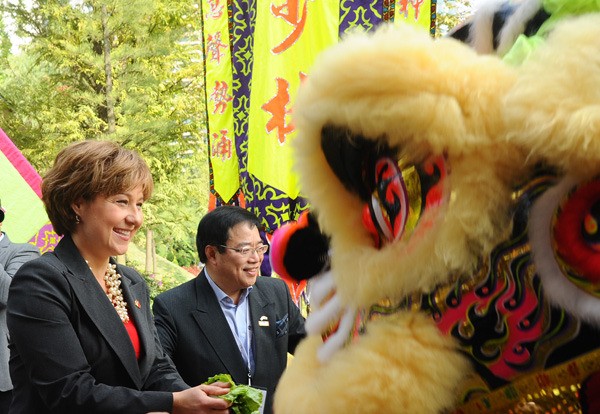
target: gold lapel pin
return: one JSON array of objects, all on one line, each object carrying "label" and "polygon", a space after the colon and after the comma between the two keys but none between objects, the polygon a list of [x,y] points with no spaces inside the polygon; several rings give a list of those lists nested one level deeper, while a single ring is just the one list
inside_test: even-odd
[{"label": "gold lapel pin", "polygon": [[141,304],[139,300],[136,299],[134,302],[134,303],[137,308],[141,308]]},{"label": "gold lapel pin", "polygon": [[268,327],[269,325],[269,321],[267,316],[264,315],[259,318],[258,325],[262,327]]}]

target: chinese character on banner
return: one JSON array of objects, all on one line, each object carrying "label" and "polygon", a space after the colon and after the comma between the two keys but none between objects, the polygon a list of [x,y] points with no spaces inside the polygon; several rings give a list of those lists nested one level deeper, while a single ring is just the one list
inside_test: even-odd
[{"label": "chinese character on banner", "polygon": [[219,158],[223,161],[230,159],[232,155],[232,144],[231,139],[227,137],[228,132],[229,131],[225,129],[220,131],[220,137],[218,133],[213,133],[212,136],[213,140],[213,144],[211,152],[213,157]]},{"label": "chinese character on banner", "polygon": [[207,50],[210,55],[210,60],[217,62],[219,64],[223,55],[221,49],[227,47],[227,45],[221,41],[221,31],[216,33],[208,36]]},{"label": "chinese character on banner", "polygon": [[208,0],[209,9],[207,12],[206,17],[209,18],[214,19],[218,19],[222,16],[223,12],[224,6],[225,5],[221,4],[221,0]]},{"label": "chinese character on banner", "polygon": [[299,14],[301,6],[299,0],[288,0],[279,6],[272,4],[271,7],[271,11],[275,17],[282,19],[292,26],[292,30],[284,40],[272,49],[273,53],[278,54],[285,51],[297,41],[305,27],[307,16],[307,6],[308,0],[304,0],[302,3],[302,10]]},{"label": "chinese character on banner", "polygon": [[286,115],[290,113],[290,110],[286,108],[290,102],[289,87],[289,83],[285,79],[277,78],[277,94],[261,108],[272,115],[266,126],[267,132],[272,132],[273,130],[277,130],[277,136],[280,143],[284,143],[287,135],[293,131],[293,127],[289,124],[286,123]]},{"label": "chinese character on banner", "polygon": [[214,114],[222,114],[224,113],[228,103],[234,98],[228,93],[228,86],[226,82],[222,81],[216,81],[213,91],[210,96],[210,100],[215,103],[215,107],[213,111]]}]

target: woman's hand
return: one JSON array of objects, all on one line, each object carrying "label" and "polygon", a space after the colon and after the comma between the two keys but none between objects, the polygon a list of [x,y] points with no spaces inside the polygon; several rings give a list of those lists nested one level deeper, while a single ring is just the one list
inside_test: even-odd
[{"label": "woman's hand", "polygon": [[230,403],[223,399],[214,397],[221,395],[227,394],[230,388],[228,384],[219,382],[208,385],[201,385],[182,391],[173,393],[173,414],[196,414],[211,413],[216,414],[218,413],[227,414]]}]

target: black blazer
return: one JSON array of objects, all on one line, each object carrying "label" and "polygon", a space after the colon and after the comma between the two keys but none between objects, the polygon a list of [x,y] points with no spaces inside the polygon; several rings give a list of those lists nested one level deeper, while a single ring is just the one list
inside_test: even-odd
[{"label": "black blazer", "polygon": [[[193,386],[203,383],[211,376],[222,373],[229,373],[237,384],[248,384],[247,367],[237,346],[236,342],[218,302],[217,298],[203,271],[198,277],[155,297],[153,308],[158,333],[166,353],[172,358],[183,379],[189,384]],[[265,413],[272,412],[272,399],[277,383],[287,365],[287,353],[293,353],[300,340],[305,336],[304,319],[296,305],[292,300],[286,284],[280,279],[268,277],[259,277],[248,297],[253,338],[255,369],[251,385],[267,389],[267,398],[265,404]]]},{"label": "black blazer", "polygon": [[141,354],[138,362],[125,327],[70,237],[64,236],[53,253],[48,253],[23,265],[14,277],[9,293],[7,321],[10,333],[10,370],[14,388],[14,398],[9,412],[21,414],[70,413],[145,413],[153,411],[172,411],[172,392],[188,388],[162,350],[152,319],[146,285],[140,275],[130,268],[118,264],[117,269],[122,276],[123,295],[129,306],[129,313],[136,326],[140,340]]}]

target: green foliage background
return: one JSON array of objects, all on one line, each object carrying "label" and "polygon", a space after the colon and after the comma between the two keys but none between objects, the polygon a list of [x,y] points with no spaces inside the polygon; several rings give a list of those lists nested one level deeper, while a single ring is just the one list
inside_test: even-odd
[{"label": "green foliage background", "polygon": [[468,18],[468,16],[472,14],[474,7],[471,0],[438,0],[437,5],[436,37],[440,37],[444,36],[452,29]]},{"label": "green foliage background", "polygon": [[151,167],[156,186],[154,196],[144,206],[145,224],[135,241],[143,247],[145,228],[154,230],[157,252],[181,266],[197,262],[193,237],[198,220],[205,213],[208,203],[208,169],[204,96],[200,10],[198,4],[182,0],[75,1],[55,0],[11,1],[2,2],[3,17],[14,20],[18,36],[30,39],[20,54],[11,55],[6,32],[0,38],[0,125],[26,157],[42,175],[51,165],[57,152],[71,142],[89,139],[109,139],[140,152]]}]

